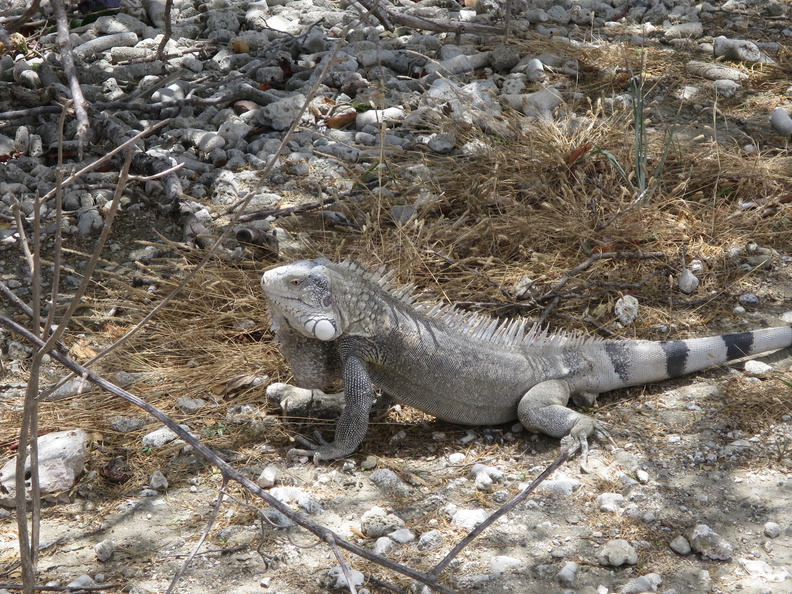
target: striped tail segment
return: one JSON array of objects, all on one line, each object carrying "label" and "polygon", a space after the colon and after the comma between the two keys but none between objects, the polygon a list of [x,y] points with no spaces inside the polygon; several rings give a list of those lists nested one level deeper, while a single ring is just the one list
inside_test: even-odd
[{"label": "striped tail segment", "polygon": [[705,369],[709,367],[744,357],[772,351],[792,345],[792,326],[779,327],[703,338],[658,342],[666,357],[666,371],[669,378],[676,377]]}]

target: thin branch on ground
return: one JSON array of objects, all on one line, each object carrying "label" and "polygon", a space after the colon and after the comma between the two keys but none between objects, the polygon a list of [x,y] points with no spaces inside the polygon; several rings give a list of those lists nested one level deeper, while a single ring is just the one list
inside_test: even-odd
[{"label": "thin branch on ground", "polygon": [[[39,11],[41,0],[33,0],[30,5],[21,16],[9,22],[4,25],[4,34],[8,35],[17,31],[23,26],[28,25],[31,17]],[[13,44],[8,42],[11,40],[6,39],[2,39],[2,42],[10,48]]]},{"label": "thin branch on ground", "polygon": [[391,31],[395,28],[394,23],[419,30],[426,30],[436,32],[451,32],[459,35],[468,33],[474,34],[500,36],[505,34],[504,28],[488,25],[441,19],[432,19],[399,13],[384,3],[376,0],[356,0],[373,14],[387,30]]},{"label": "thin branch on ground", "polygon": [[348,587],[350,594],[357,594],[357,590],[352,579],[351,569],[345,560],[339,548],[336,544],[334,536],[331,534],[326,537],[326,541],[334,554],[340,566]]},{"label": "thin branch on ground", "polygon": [[498,519],[513,509],[522,502],[545,480],[558,468],[569,459],[569,453],[566,449],[562,449],[561,452],[553,462],[519,494],[492,514],[485,520],[477,526],[444,557],[427,575],[437,578],[441,573],[455,557],[487,528]]},{"label": "thin branch on ground", "polygon": [[218,491],[218,496],[209,519],[203,533],[194,547],[172,579],[168,588],[165,594],[171,594],[175,589],[181,577],[197,554],[208,536],[217,518],[224,499],[225,491],[229,478],[223,475],[223,481]]},{"label": "thin branch on ground", "polygon": [[549,300],[552,302],[545,307],[536,324],[543,324],[552,311],[555,309],[560,301],[559,291],[575,276],[586,270],[597,261],[605,259],[625,259],[629,260],[660,259],[665,258],[666,254],[662,252],[649,252],[645,253],[637,252],[605,252],[593,254],[586,260],[565,274],[559,282],[549,291],[535,300],[539,303]]},{"label": "thin branch on ground", "polygon": [[57,30],[57,38],[63,69],[67,78],[78,123],[76,136],[79,140],[79,151],[81,155],[86,143],[89,126],[87,102],[82,92],[74,61],[72,45],[70,39],[70,28],[63,0],[50,0],[56,18]]},{"label": "thin branch on ground", "polygon": [[163,60],[165,47],[172,36],[172,21],[171,17],[172,13],[173,0],[166,0],[165,6],[164,17],[165,24],[164,33],[157,50],[156,55],[157,59]]},{"label": "thin branch on ground", "polygon": [[[338,202],[341,198],[337,197],[333,197],[317,201],[284,208],[278,207],[273,207],[254,212],[243,214],[236,220],[240,223],[244,223],[273,217],[278,218],[306,212],[319,209],[325,206]],[[235,204],[228,208],[233,209]]]},{"label": "thin branch on ground", "polygon": [[[49,350],[49,356],[78,376],[85,376],[87,380],[114,395],[145,411],[173,431],[201,456],[220,470],[224,477],[234,481],[300,526],[312,533],[324,541],[331,535],[335,540],[336,545],[357,556],[427,585],[443,594],[454,594],[453,590],[437,582],[435,577],[402,565],[390,560],[348,541],[329,529],[313,522],[261,488],[254,482],[222,459],[198,439],[182,428],[165,413],[138,397],[90,371],[56,350]],[[0,314],[0,324],[21,336],[27,341],[43,350],[44,342],[22,326]]]}]

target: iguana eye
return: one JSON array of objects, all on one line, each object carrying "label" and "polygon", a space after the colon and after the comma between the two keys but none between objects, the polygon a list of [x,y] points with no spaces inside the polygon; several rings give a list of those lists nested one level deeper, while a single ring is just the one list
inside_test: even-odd
[{"label": "iguana eye", "polygon": [[289,281],[292,286],[299,287],[302,283],[303,281],[300,279],[291,279],[293,280]]}]

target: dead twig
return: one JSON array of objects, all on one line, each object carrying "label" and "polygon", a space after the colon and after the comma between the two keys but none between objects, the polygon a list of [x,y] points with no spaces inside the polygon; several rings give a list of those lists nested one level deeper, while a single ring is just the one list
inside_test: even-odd
[{"label": "dead twig", "polygon": [[218,492],[218,496],[209,519],[203,533],[194,547],[172,579],[168,588],[165,594],[171,594],[175,589],[179,580],[197,554],[200,548],[203,544],[216,520],[224,498],[225,492],[228,482],[228,477],[223,476],[223,482]]},{"label": "dead twig", "polygon": [[78,125],[76,135],[79,140],[79,152],[82,156],[89,127],[89,121],[87,111],[88,105],[81,88],[74,61],[72,44],[69,37],[70,29],[67,15],[63,0],[52,0],[51,4],[56,18],[57,30],[57,42],[59,47],[63,69],[66,75],[71,93]]},{"label": "dead twig", "polygon": [[[318,209],[336,202],[341,199],[337,197],[334,197],[326,199],[285,208],[277,207],[273,207],[259,211],[244,214],[239,216],[238,222],[243,223],[265,219],[269,217],[279,218]],[[234,208],[233,204],[232,206],[228,208]]]},{"label": "dead twig", "polygon": [[483,35],[504,35],[505,29],[488,25],[441,19],[432,19],[399,13],[381,2],[377,5],[377,0],[356,0],[374,15],[387,30],[394,30],[394,23],[419,30],[425,30],[437,32],[450,32],[460,35],[467,33]]},{"label": "dead twig", "polygon": [[575,276],[586,270],[597,261],[605,259],[659,259],[667,256],[662,252],[649,252],[645,253],[637,252],[607,252],[592,254],[589,258],[565,274],[559,282],[548,292],[536,299],[538,304],[544,301],[551,300],[550,304],[546,306],[536,323],[542,325],[549,315],[557,306],[560,301],[560,296],[559,291]]},{"label": "dead twig", "polygon": [[518,495],[492,514],[474,529],[447,554],[427,575],[436,578],[461,551],[467,546],[495,521],[513,509],[523,501],[545,480],[558,468],[569,459],[569,453],[566,449],[562,449],[561,452],[553,462]]},{"label": "dead twig", "polygon": [[443,594],[454,594],[453,590],[437,582],[435,577],[402,565],[375,554],[346,540],[327,528],[313,522],[268,493],[251,480],[224,461],[199,440],[183,429],[166,414],[149,403],[90,371],[56,350],[44,351],[44,342],[22,326],[0,314],[0,324],[18,334],[44,352],[48,352],[51,357],[78,376],[85,376],[87,380],[114,395],[142,409],[173,431],[199,454],[220,470],[223,476],[238,483],[252,494],[260,498],[298,525],[325,541],[331,536],[337,545],[357,556],[427,585]]}]

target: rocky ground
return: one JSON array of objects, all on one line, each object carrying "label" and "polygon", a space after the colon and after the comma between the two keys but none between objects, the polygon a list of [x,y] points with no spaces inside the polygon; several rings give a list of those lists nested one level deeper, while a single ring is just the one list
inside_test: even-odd
[{"label": "rocky ground", "polygon": [[[100,371],[164,409],[271,494],[353,542],[410,567],[428,571],[474,526],[514,495],[556,458],[558,441],[511,426],[465,429],[398,407],[374,426],[358,455],[322,466],[284,459],[290,435],[333,426],[282,418],[271,403],[289,377],[271,342],[255,279],[276,259],[346,255],[396,266],[409,279],[470,306],[499,311],[505,305],[558,325],[657,340],[678,332],[713,333],[792,323],[788,139],[792,133],[789,49],[792,28],[788,2],[586,1],[511,3],[508,39],[475,26],[504,27],[507,7],[487,0],[468,5],[432,0],[391,7],[392,31],[355,4],[320,2],[174,2],[173,35],[163,60],[150,60],[163,37],[165,5],[155,0],[123,3],[118,14],[75,14],[71,22],[76,66],[92,124],[81,147],[77,118],[67,117],[64,146],[67,172],[89,164],[141,131],[163,122],[140,146],[116,220],[87,296],[64,340],[71,356],[83,363],[146,315],[225,230],[219,261]],[[612,427],[617,446],[594,447],[588,474],[571,461],[459,555],[440,578],[456,592],[792,592],[790,354],[786,351],[691,378],[604,396],[592,414]],[[70,431],[77,442],[76,484],[59,484],[42,514],[41,583],[107,586],[108,590],[164,592],[207,525],[223,478],[191,450],[138,410],[76,383],[42,403],[41,432]],[[4,315],[29,323],[16,301],[31,302],[31,276],[20,247],[39,208],[45,259],[53,250],[59,102],[71,95],[57,51],[50,4],[12,38],[0,59],[0,269]],[[232,484],[206,542],[178,583],[182,592],[321,592],[344,587],[334,551],[267,511],[265,522],[251,497]],[[108,216],[122,163],[117,157],[66,186],[63,197],[64,268],[58,312],[70,303]],[[28,344],[1,328],[0,435],[4,458],[12,458],[31,356]],[[540,296],[593,250],[662,251],[684,261],[653,272],[628,259],[572,288],[555,311]],[[654,202],[634,208],[640,188],[632,163],[634,74],[643,71]],[[423,590],[405,578],[345,553],[359,591]],[[15,511],[0,507],[0,581],[19,582]],[[619,325],[613,312],[616,296],[631,292],[640,297],[641,314]],[[656,171],[672,123],[678,144]],[[43,379],[55,382],[63,370],[46,360]],[[1,22],[24,11],[23,3],[10,2]],[[332,401],[309,412],[334,415]],[[621,179],[613,163],[628,163]]]}]

